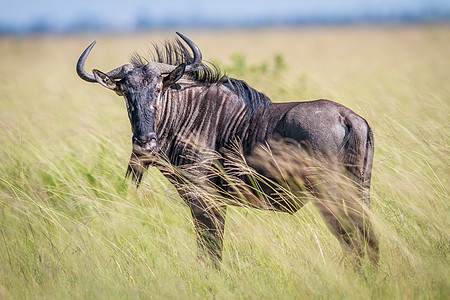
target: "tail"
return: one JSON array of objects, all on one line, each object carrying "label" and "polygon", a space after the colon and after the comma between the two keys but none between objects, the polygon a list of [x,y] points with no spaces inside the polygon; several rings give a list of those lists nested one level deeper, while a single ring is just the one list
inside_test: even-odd
[{"label": "tail", "polygon": [[[370,191],[371,175],[374,153],[374,140],[373,133],[366,120],[359,117],[346,120],[346,124],[348,127],[348,133],[344,142],[344,146],[343,150],[344,156],[344,162],[348,171],[352,174],[351,176],[356,180],[357,184],[367,208],[370,208]],[[372,263],[377,266],[379,262],[379,243],[378,234],[375,229],[369,215],[363,210],[361,216],[354,216],[353,220],[358,228],[363,237],[364,244],[368,255]]]},{"label": "tail", "polygon": [[364,201],[370,209],[370,192],[371,172],[373,163],[374,145],[373,133],[367,121],[358,116],[357,118],[346,118],[344,122],[347,127],[348,131],[343,144],[342,151],[342,160],[348,170],[360,186]]},{"label": "tail", "polygon": [[367,121],[365,121],[367,128],[366,150],[365,152],[363,169],[362,176],[362,180],[361,184],[363,188],[364,201],[370,209],[370,193],[371,175],[373,163],[374,151],[374,140],[373,133]]}]

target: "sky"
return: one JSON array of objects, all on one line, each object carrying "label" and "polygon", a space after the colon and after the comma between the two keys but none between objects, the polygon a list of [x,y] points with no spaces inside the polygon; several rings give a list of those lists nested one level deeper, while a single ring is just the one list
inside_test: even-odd
[{"label": "sky", "polygon": [[224,1],[204,0],[172,0],[166,1],[144,0],[75,0],[71,1],[59,0],[9,0],[2,3],[0,13],[0,32],[52,31],[57,32],[95,30],[129,31],[139,28],[155,28],[173,26],[195,26],[199,27],[218,26],[292,25],[306,23],[373,22],[378,21],[388,21],[393,22],[401,20],[418,21],[431,21],[450,20],[450,0],[288,0],[228,0]]}]

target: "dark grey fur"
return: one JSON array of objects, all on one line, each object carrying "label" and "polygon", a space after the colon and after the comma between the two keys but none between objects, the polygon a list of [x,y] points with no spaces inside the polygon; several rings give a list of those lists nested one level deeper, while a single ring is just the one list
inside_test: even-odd
[{"label": "dark grey fur", "polygon": [[[372,131],[366,121],[348,108],[326,99],[308,102],[273,103],[263,94],[255,90],[243,81],[227,77],[212,65],[199,64],[198,59],[202,55],[191,41],[179,33],[182,39],[187,42],[197,58],[196,64],[188,50],[180,40],[155,48],[152,58],[148,60],[136,55],[132,59],[133,66],[125,65],[106,74],[94,69],[92,76],[84,71],[84,62],[92,46],[83,53],[77,65],[78,75],[88,81],[95,81],[125,97],[133,130],[133,152],[127,174],[133,175],[138,184],[155,154],[166,157],[172,166],[194,166],[195,178],[208,178],[209,184],[216,187],[219,194],[231,193],[229,185],[211,171],[213,165],[205,165],[205,153],[218,153],[222,157],[215,161],[222,164],[227,160],[227,154],[238,146],[249,160],[260,145],[269,145],[279,141],[297,145],[300,153],[308,153],[314,157],[337,162],[342,165],[361,192],[367,207],[370,203],[369,192],[374,147]],[[326,199],[323,192],[318,190],[310,178],[306,176],[306,187],[316,199],[314,203],[322,214],[329,227],[344,247],[362,257],[366,248],[372,262],[378,263],[378,240],[368,217],[357,203],[348,200],[346,205],[354,208],[359,213],[347,213],[338,202],[342,200]],[[207,251],[216,265],[221,261],[226,209],[225,203],[219,202],[212,206],[203,199],[180,187],[180,192],[191,209],[198,236],[198,245]],[[293,213],[305,203],[293,205],[280,198],[265,208]],[[253,164],[260,174],[268,178],[276,178],[269,169],[260,164]],[[180,180],[171,174],[167,174],[174,181]],[[121,74],[119,79],[108,74]],[[354,237],[358,232],[363,236],[359,239]],[[280,151],[280,157],[289,152]],[[332,201],[334,209],[326,202]]]}]

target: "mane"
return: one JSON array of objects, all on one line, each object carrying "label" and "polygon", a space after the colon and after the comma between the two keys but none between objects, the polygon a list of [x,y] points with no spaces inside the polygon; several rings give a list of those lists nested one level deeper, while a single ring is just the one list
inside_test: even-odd
[{"label": "mane", "polygon": [[[209,62],[202,62],[199,69],[194,71],[188,71],[184,74],[189,78],[200,84],[210,84],[221,83],[237,94],[249,109],[249,111],[254,112],[262,106],[266,109],[271,103],[270,99],[262,93],[257,91],[251,87],[244,81],[229,77],[217,66]],[[176,66],[182,63],[188,64],[192,62],[193,58],[189,50],[185,45],[181,39],[177,38],[171,42],[167,41],[160,45],[153,43],[148,52],[148,59],[135,52],[131,58],[131,64],[136,67],[141,67],[146,65],[149,61],[172,65]]]},{"label": "mane", "polygon": [[265,109],[272,104],[270,99],[264,94],[254,89],[248,85],[245,81],[232,78],[227,78],[227,82],[223,84],[234,92],[243,100],[245,104],[249,109],[250,112],[254,113],[262,107]]}]

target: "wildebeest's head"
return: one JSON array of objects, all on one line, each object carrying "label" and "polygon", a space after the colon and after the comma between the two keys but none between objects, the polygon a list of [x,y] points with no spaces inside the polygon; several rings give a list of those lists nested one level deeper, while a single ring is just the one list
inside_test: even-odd
[{"label": "wildebeest's head", "polygon": [[153,68],[149,63],[147,66],[131,68],[120,80],[114,80],[109,75],[97,70],[93,70],[94,77],[98,83],[105,87],[114,91],[119,95],[124,96],[127,105],[128,115],[131,123],[133,134],[132,140],[133,142],[133,148],[135,152],[147,152],[152,151],[157,147],[156,122],[156,112],[158,100],[169,87],[181,78],[185,71],[185,64],[180,65],[167,74],[162,74]]},{"label": "wildebeest's head", "polygon": [[151,62],[143,66],[134,66],[127,64],[106,73],[93,69],[93,75],[86,72],[84,66],[87,57],[96,42],[91,43],[79,58],[77,65],[77,73],[84,80],[91,82],[98,82],[103,86],[114,91],[119,95],[124,97],[127,103],[128,115],[131,123],[133,134],[132,142],[134,152],[139,153],[148,153],[157,149],[157,142],[158,138],[156,132],[157,123],[156,116],[158,101],[169,87],[175,83],[182,77],[186,70],[191,71],[199,67],[201,64],[202,55],[199,49],[191,40],[179,33],[177,33],[192,49],[194,56],[193,62],[186,66],[184,63],[174,66],[166,64]]}]

